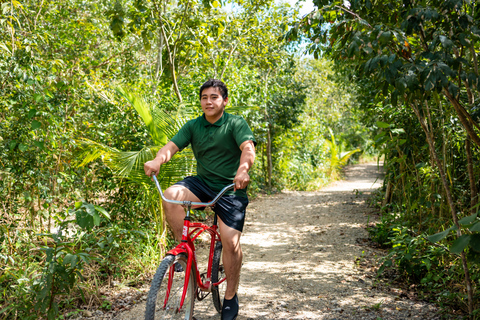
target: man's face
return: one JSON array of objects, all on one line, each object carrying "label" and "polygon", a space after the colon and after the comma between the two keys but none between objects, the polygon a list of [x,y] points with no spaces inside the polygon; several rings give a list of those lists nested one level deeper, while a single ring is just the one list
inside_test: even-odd
[{"label": "man's face", "polygon": [[201,96],[201,106],[207,120],[211,123],[213,123],[220,119],[223,113],[225,107],[228,102],[228,97],[224,99],[223,98],[219,89],[214,87],[210,87],[203,90]]}]

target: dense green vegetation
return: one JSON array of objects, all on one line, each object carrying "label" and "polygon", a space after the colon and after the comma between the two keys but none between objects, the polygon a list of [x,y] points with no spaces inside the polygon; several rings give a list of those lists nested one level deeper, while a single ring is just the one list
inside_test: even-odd
[{"label": "dense green vegetation", "polygon": [[364,110],[364,125],[376,123],[378,129],[374,144],[385,157],[386,176],[384,189],[381,195],[383,207],[382,221],[371,230],[372,236],[384,246],[391,248],[380,271],[395,267],[400,278],[416,284],[425,297],[477,319],[480,314],[480,229],[478,193],[480,168],[479,105],[479,86],[478,55],[480,47],[480,4],[475,1],[448,0],[444,1],[341,1],[315,0],[319,10],[305,18],[289,31],[288,38],[294,40],[302,33],[312,41],[309,50],[315,57],[326,56],[334,59],[337,71],[349,76],[361,96],[359,108]]},{"label": "dense green vegetation", "polygon": [[[223,79],[230,88],[230,104],[226,111],[243,115],[252,127],[258,141],[256,162],[249,191],[252,196],[259,192],[273,192],[283,189],[315,189],[337,176],[344,151],[372,148],[367,131],[358,123],[363,114],[356,111],[356,88],[342,86],[344,77],[333,72],[332,64],[325,60],[312,61],[297,54],[297,43],[279,41],[294,21],[296,13],[286,5],[277,5],[272,1],[185,1],[165,2],[153,0],[92,1],[78,0],[10,0],[1,2],[0,35],[0,231],[0,319],[54,319],[92,300],[100,307],[109,305],[99,293],[101,288],[117,282],[132,286],[148,281],[165,249],[171,245],[156,193],[151,182],[142,173],[143,162],[150,159],[184,121],[200,114],[197,89],[206,79],[214,77]],[[194,171],[191,155],[187,150],[176,157],[161,173],[165,186]]]},{"label": "dense green vegetation", "polygon": [[[132,287],[150,279],[160,257],[171,243],[155,190],[142,172],[143,162],[150,159],[184,121],[200,114],[197,89],[207,78],[220,78],[230,87],[230,102],[227,111],[245,116],[259,143],[249,194],[276,192],[283,189],[314,190],[339,176],[339,168],[350,157],[381,155],[385,161],[386,178],[377,198],[382,208],[382,220],[370,229],[373,239],[390,249],[379,271],[395,269],[400,280],[415,283],[424,297],[459,313],[478,317],[480,306],[480,220],[477,216],[480,167],[478,51],[480,47],[480,10],[478,2],[457,0],[437,1],[314,1],[319,10],[299,20],[293,8],[270,1],[121,0],[113,1],[60,0],[1,0],[0,40],[0,319],[53,319],[89,301],[108,306],[99,293],[99,289],[116,281]],[[195,170],[189,150],[177,155],[161,173],[165,186]],[[309,40],[308,57],[300,54],[303,41]]]}]

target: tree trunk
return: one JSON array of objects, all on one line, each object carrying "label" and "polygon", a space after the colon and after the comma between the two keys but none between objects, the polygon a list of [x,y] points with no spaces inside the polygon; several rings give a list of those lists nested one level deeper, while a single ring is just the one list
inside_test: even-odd
[{"label": "tree trunk", "polygon": [[479,128],[478,124],[474,121],[470,115],[465,109],[458,101],[448,90],[447,88],[443,88],[444,94],[453,106],[460,121],[464,127],[468,135],[471,139],[473,143],[480,147],[480,138],[474,130],[474,126]]},{"label": "tree trunk", "polygon": [[471,207],[471,214],[474,214],[476,209],[475,206],[476,205],[478,200],[477,197],[478,192],[476,187],[474,173],[472,156],[471,143],[469,138],[467,138],[465,142],[466,142],[465,147],[466,147],[467,161],[467,167],[470,185]]},{"label": "tree trunk", "polygon": [[272,188],[272,156],[271,137],[271,131],[270,124],[267,129],[267,167],[268,185],[268,189],[271,190]]},{"label": "tree trunk", "polygon": [[[440,175],[443,186],[446,194],[446,198],[451,211],[453,221],[457,228],[457,239],[462,235],[461,231],[461,227],[459,223],[454,202],[445,173],[443,166],[436,153],[434,140],[431,132],[429,132],[425,119],[420,113],[418,108],[414,103],[410,103],[411,106],[418,119],[423,130],[426,136],[427,142],[428,143],[431,155],[433,157]],[[468,267],[465,251],[462,251],[461,255],[462,265],[464,271],[465,279],[465,283],[467,292],[468,300],[468,308],[470,316],[473,312],[473,294],[471,280]]]}]

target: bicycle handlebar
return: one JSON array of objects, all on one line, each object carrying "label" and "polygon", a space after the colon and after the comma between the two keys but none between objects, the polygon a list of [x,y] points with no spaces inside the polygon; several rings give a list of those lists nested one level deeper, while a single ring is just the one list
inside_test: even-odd
[{"label": "bicycle handlebar", "polygon": [[233,183],[229,185],[228,185],[222,189],[212,201],[204,203],[204,202],[181,201],[177,200],[173,200],[165,198],[165,197],[158,181],[155,174],[153,174],[152,177],[159,192],[163,200],[170,203],[182,205],[187,206],[199,206],[208,207],[213,205],[223,196],[226,191],[234,187],[236,185]]}]

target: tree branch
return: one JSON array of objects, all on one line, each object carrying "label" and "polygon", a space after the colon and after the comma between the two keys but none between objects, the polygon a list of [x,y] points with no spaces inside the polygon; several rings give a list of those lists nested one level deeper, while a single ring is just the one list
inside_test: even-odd
[{"label": "tree branch", "polygon": [[478,130],[480,128],[470,115],[465,109],[452,95],[449,91],[448,88],[444,87],[443,92],[444,94],[453,106],[459,118],[467,133],[472,140],[476,145],[480,147],[480,138],[475,131],[473,127],[474,125]]}]

